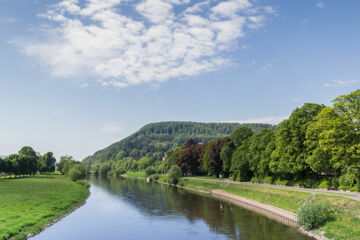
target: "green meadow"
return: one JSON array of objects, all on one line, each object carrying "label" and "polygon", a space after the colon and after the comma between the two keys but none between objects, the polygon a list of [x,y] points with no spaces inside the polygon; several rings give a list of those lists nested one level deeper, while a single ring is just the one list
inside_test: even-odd
[{"label": "green meadow", "polygon": [[0,239],[11,239],[16,240],[25,239],[30,234],[36,234],[49,224],[84,202],[89,193],[87,184],[80,184],[70,181],[67,177],[60,175],[46,175],[12,179],[0,179]]}]

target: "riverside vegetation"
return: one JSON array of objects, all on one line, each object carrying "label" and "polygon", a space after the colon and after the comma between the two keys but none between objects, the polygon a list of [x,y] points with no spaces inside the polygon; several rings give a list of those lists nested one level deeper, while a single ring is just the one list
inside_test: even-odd
[{"label": "riverside vegetation", "polygon": [[[107,158],[97,159],[96,155],[86,158],[84,162],[91,173],[102,175],[120,175],[127,172],[143,171],[145,175],[160,174],[166,173],[175,165],[180,168],[182,176],[194,176],[229,177],[233,180],[317,188],[360,191],[360,127],[360,89],[348,94],[337,97],[333,102],[333,106],[328,107],[312,103],[306,103],[301,107],[294,110],[289,118],[281,122],[274,131],[270,128],[265,128],[255,133],[252,129],[246,126],[238,126],[228,136],[222,137],[217,136],[206,142],[199,142],[191,138],[184,145],[175,145],[165,152],[152,152],[135,157],[125,156],[123,149]],[[309,193],[305,198],[298,191],[287,196],[285,190],[275,191],[271,188],[267,194],[261,194],[253,189],[260,190],[252,186],[225,186],[215,183],[201,183],[187,179],[179,182],[180,185],[202,189],[206,188],[223,189],[236,194],[256,200],[260,196],[265,197],[261,201],[298,213],[300,208],[305,215],[303,219],[308,219],[302,225],[306,228],[312,228],[321,227],[327,237],[337,239],[360,239],[359,205],[356,201],[334,197],[316,196],[321,203],[311,205],[313,196]],[[320,209],[325,219],[314,219],[310,216]],[[176,135],[176,130],[172,128],[171,132]],[[276,192],[279,196],[274,196],[271,192]],[[304,205],[304,198],[309,203]],[[155,178],[165,178],[160,175]],[[145,135],[138,138],[146,138]],[[247,192],[250,196],[244,196]]]},{"label": "riverside vegetation", "polygon": [[2,176],[0,180],[0,239],[8,239],[21,240],[37,233],[57,219],[61,217],[79,205],[84,202],[89,193],[88,189],[89,185],[85,181],[81,180],[86,176],[85,168],[81,162],[75,161],[72,157],[68,156],[61,157],[61,160],[57,167],[60,173],[54,173],[56,160],[51,152],[47,153],[42,156],[34,151],[31,147],[23,147],[17,154],[13,154],[0,160],[0,172]]}]

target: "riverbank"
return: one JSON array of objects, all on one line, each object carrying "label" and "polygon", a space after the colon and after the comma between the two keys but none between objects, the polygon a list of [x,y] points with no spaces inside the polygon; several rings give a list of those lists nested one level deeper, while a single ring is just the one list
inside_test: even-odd
[{"label": "riverbank", "polygon": [[191,179],[182,179],[182,184],[184,187],[191,188],[195,190],[207,191],[220,190],[227,194],[231,194],[235,196],[239,196],[276,207],[290,212],[296,214],[298,213],[300,204],[309,199],[316,199],[329,205],[333,212],[333,220],[328,222],[322,227],[316,231],[309,232],[303,231],[304,233],[309,234],[318,239],[324,239],[320,236],[323,236],[329,239],[341,240],[345,239],[360,240],[360,202],[350,199],[345,198],[340,196],[326,195],[320,193],[300,192],[295,190],[285,189],[277,189],[267,186],[246,185],[221,182],[207,181],[203,179],[199,180]]},{"label": "riverbank", "polygon": [[[208,180],[203,178],[197,179],[189,179],[183,178],[177,186],[204,193],[211,193],[211,191],[221,190],[224,194],[229,196],[232,195],[236,198],[236,196],[256,201],[260,203],[266,204],[285,210],[294,214],[298,214],[299,207],[304,201],[315,198],[320,201],[324,202],[329,205],[333,212],[333,220],[328,222],[322,227],[316,231],[302,231],[306,234],[310,235],[319,239],[325,239],[346,240],[344,239],[360,240],[360,202],[355,200],[350,199],[335,195],[328,195],[320,192],[318,193],[297,191],[296,189],[278,189],[271,186],[261,185],[263,186],[257,185],[239,184],[213,181],[213,179]],[[126,177],[143,177],[142,173],[131,173]],[[161,175],[159,180],[162,184],[165,180],[165,176]]]},{"label": "riverbank", "polygon": [[0,239],[7,239],[20,240],[25,239],[34,235],[58,221],[68,214],[73,211],[84,203],[89,194],[89,190],[87,186],[72,182],[66,176],[56,175],[47,175],[45,176],[38,176],[15,179],[6,179],[0,180],[0,233]]}]

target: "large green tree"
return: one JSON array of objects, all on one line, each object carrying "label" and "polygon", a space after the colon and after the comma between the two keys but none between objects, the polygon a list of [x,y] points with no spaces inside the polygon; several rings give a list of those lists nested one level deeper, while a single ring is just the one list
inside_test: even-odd
[{"label": "large green tree", "polygon": [[243,141],[247,139],[253,135],[253,131],[251,128],[244,126],[240,126],[236,128],[230,135],[231,140],[234,142],[235,146],[239,147],[242,143]]},{"label": "large green tree", "polygon": [[324,106],[318,104],[306,103],[300,108],[295,109],[289,118],[280,123],[276,130],[275,137],[276,138],[275,143],[276,147],[271,156],[270,167],[271,171],[280,177],[291,178],[302,178],[310,169],[306,161],[308,153],[304,144],[307,127],[311,124],[314,119]]}]

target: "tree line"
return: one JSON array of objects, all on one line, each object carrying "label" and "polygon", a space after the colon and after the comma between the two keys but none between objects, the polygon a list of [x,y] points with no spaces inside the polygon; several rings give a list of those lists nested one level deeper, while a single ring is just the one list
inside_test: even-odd
[{"label": "tree line", "polygon": [[0,158],[0,174],[10,178],[15,177],[34,175],[38,173],[52,173],[58,170],[61,174],[69,176],[71,180],[75,181],[76,180],[85,178],[87,172],[85,166],[81,162],[77,161],[71,156],[61,156],[59,163],[56,164],[56,159],[52,152],[48,152],[43,155],[37,152],[32,148],[28,146],[23,146],[17,154],[12,154],[4,158]]},{"label": "tree line", "polygon": [[289,118],[283,121],[277,126],[275,131],[268,128],[263,129],[255,133],[253,129],[246,126],[239,126],[228,136],[218,139],[214,139],[205,143],[190,139],[184,144],[167,151],[164,159],[161,153],[149,153],[144,157],[138,160],[130,157],[125,157],[120,160],[112,160],[105,163],[97,163],[92,166],[92,171],[104,175],[108,173],[114,174],[129,171],[145,170],[149,173],[165,173],[174,165],[180,167],[183,176],[192,175],[206,175],[220,177],[231,177],[233,180],[272,183],[323,188],[333,188],[347,190],[360,190],[360,89],[349,94],[340,96],[333,100],[333,106],[327,107],[323,105],[311,103],[306,103],[301,107],[294,110]]},{"label": "tree line", "polygon": [[11,178],[12,176],[16,177],[18,176],[33,175],[38,172],[44,173],[53,172],[55,171],[56,160],[52,152],[48,152],[43,155],[41,155],[33,150],[30,146],[25,146],[21,148],[17,154],[12,154],[4,158],[5,159],[0,158],[0,172]]}]

